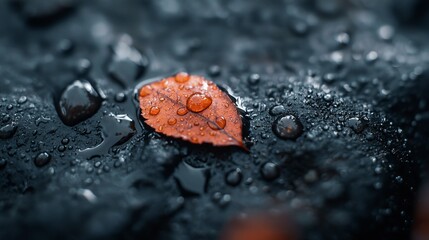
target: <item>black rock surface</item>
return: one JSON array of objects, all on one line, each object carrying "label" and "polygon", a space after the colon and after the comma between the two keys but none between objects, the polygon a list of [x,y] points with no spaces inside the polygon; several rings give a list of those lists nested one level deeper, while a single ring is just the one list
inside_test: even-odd
[{"label": "black rock surface", "polygon": [[[162,240],[217,239],[231,219],[249,212],[279,212],[294,222],[301,239],[409,239],[413,220],[413,207],[420,180],[427,178],[427,149],[429,133],[429,55],[428,8],[424,1],[368,0],[225,1],[131,0],[124,1],[108,0],[81,1],[75,0],[49,0],[39,5],[30,0],[6,0],[0,2],[0,219],[0,239],[158,239]],[[229,94],[242,115],[244,126],[244,139],[249,152],[233,147],[213,147],[209,145],[195,145],[155,133],[140,117],[136,95],[139,86],[171,75],[180,71],[202,75],[213,81]],[[60,97],[69,84],[83,79],[93,87],[74,104],[87,111],[83,115],[58,114]],[[279,138],[272,125],[283,116],[293,116],[300,121],[299,133],[290,138]]]}]

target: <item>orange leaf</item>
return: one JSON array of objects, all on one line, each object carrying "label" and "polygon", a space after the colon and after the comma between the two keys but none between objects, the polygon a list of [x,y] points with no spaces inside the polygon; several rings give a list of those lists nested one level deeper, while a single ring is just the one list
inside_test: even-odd
[{"label": "orange leaf", "polygon": [[190,75],[186,73],[180,73],[175,76],[169,77],[142,87],[139,93],[139,98],[141,111],[146,123],[157,131],[166,135],[186,140],[197,144],[206,143],[210,143],[216,146],[222,146],[235,145],[246,149],[242,141],[242,122],[237,110],[228,95],[220,90],[214,83],[200,76]]}]

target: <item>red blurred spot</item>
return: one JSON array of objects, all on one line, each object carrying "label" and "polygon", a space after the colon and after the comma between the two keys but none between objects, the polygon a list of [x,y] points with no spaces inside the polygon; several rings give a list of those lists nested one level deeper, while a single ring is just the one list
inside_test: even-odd
[{"label": "red blurred spot", "polygon": [[257,214],[241,219],[235,219],[230,222],[226,227],[220,239],[221,240],[298,240],[296,228],[286,216],[287,215],[273,216],[266,214]]}]

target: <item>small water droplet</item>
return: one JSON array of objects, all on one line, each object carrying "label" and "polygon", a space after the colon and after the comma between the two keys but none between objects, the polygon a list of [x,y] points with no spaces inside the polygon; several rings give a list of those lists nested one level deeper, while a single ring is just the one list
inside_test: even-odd
[{"label": "small water droplet", "polygon": [[226,183],[229,185],[233,186],[237,186],[241,181],[243,177],[243,175],[240,168],[236,168],[236,169],[230,171],[226,174],[225,179]]},{"label": "small water droplet", "polygon": [[339,33],[336,37],[335,39],[339,46],[348,46],[350,43],[350,35],[348,33],[342,32],[344,33]]},{"label": "small water droplet", "polygon": [[190,77],[190,75],[189,74],[184,72],[179,72],[181,73],[176,74],[175,79],[176,82],[180,83],[184,83],[188,81],[189,81]]},{"label": "small water droplet", "polygon": [[160,108],[156,106],[154,106],[150,108],[149,114],[151,115],[155,115],[159,114],[160,110]]},{"label": "small water droplet", "polygon": [[171,125],[175,125],[177,123],[177,119],[175,118],[169,118],[168,120],[168,124]]},{"label": "small water droplet", "polygon": [[27,102],[27,97],[26,96],[22,96],[18,99],[17,103],[18,101],[18,104],[25,104],[23,103]]},{"label": "small water droplet", "polygon": [[115,95],[114,100],[118,103],[123,103],[126,99],[127,98],[124,92],[120,92],[116,94]]},{"label": "small water droplet", "polygon": [[298,138],[303,132],[303,126],[300,120],[296,117],[292,115],[287,115],[277,118],[273,124],[273,132],[279,137],[283,139],[288,139],[292,140]]},{"label": "small water droplet", "polygon": [[70,140],[67,138],[63,138],[61,141],[62,144],[67,145],[68,144]]},{"label": "small water droplet", "polygon": [[207,72],[208,72],[209,76],[214,77],[218,77],[221,73],[221,68],[217,65],[214,65],[210,66]]},{"label": "small water droplet", "polygon": [[7,164],[7,161],[5,159],[1,158],[0,161],[0,170],[5,168]]},{"label": "small water droplet", "polygon": [[351,128],[355,133],[360,133],[364,130],[366,126],[365,122],[361,120],[361,119],[357,117],[354,117],[347,120],[347,126]]},{"label": "small water droplet", "polygon": [[75,67],[75,71],[77,75],[77,76],[81,77],[87,75],[90,71],[92,67],[92,64],[90,60],[84,58],[79,60],[78,60]]},{"label": "small water droplet", "polygon": [[50,154],[46,152],[41,152],[43,153],[38,154],[34,160],[34,164],[38,167],[42,167],[46,165],[50,162],[51,158],[51,156]]},{"label": "small water droplet", "polygon": [[73,42],[69,39],[62,39],[62,40],[58,42],[57,49],[58,52],[63,55],[68,55],[73,52],[74,48],[74,46]]},{"label": "small water droplet", "polygon": [[392,26],[388,25],[382,25],[378,30],[378,35],[380,38],[381,39],[385,41],[389,41],[392,40],[395,34],[395,30]]},{"label": "small water droplet", "polygon": [[177,114],[181,116],[185,115],[189,112],[188,111],[186,108],[182,107],[183,108],[179,108],[177,111]]},{"label": "small water droplet", "polygon": [[282,105],[276,105],[272,107],[271,107],[269,111],[269,114],[272,116],[276,116],[284,113],[285,111],[285,107]]},{"label": "small water droplet", "polygon": [[193,93],[187,100],[187,101],[186,105],[187,109],[193,112],[197,112],[195,113],[201,112],[206,109],[212,104],[212,100],[211,97],[201,93]]},{"label": "small water droplet", "polygon": [[365,60],[369,63],[374,63],[378,58],[378,53],[374,51],[371,51],[366,55]]},{"label": "small water droplet", "polygon": [[261,173],[264,179],[269,180],[273,180],[279,177],[280,173],[279,166],[278,168],[277,164],[270,162],[265,162],[261,167]]},{"label": "small water droplet", "polygon": [[259,84],[259,83],[261,79],[260,75],[258,74],[251,74],[248,78],[248,83],[252,86]]}]

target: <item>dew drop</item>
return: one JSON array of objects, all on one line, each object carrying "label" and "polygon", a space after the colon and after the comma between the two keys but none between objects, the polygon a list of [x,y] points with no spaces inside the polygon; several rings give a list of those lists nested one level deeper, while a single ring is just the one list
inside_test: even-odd
[{"label": "dew drop", "polygon": [[177,123],[177,119],[175,118],[169,118],[167,122],[168,122],[169,125],[175,125]]},{"label": "dew drop", "polygon": [[151,115],[155,115],[159,114],[160,110],[160,108],[156,106],[154,106],[150,108],[149,114]]},{"label": "dew drop", "polygon": [[201,112],[206,109],[212,104],[212,100],[211,97],[201,93],[194,93],[187,99],[187,103],[186,105],[187,109],[193,112],[197,112],[195,113]]},{"label": "dew drop", "polygon": [[43,153],[38,154],[34,160],[34,164],[38,167],[42,167],[46,165],[50,162],[51,158],[51,156],[50,154],[46,152],[41,152]]},{"label": "dew drop", "polygon": [[175,77],[175,81],[179,83],[183,83],[187,82],[190,78],[190,75],[188,73],[182,72],[180,73],[178,73]]},{"label": "dew drop", "polygon": [[298,138],[303,132],[303,126],[300,120],[296,117],[292,115],[287,115],[277,118],[273,124],[273,132],[279,137],[283,139],[290,139],[292,140]]},{"label": "dew drop", "polygon": [[189,112],[188,111],[186,108],[182,107],[183,108],[179,108],[177,111],[177,114],[181,116],[185,115]]}]

